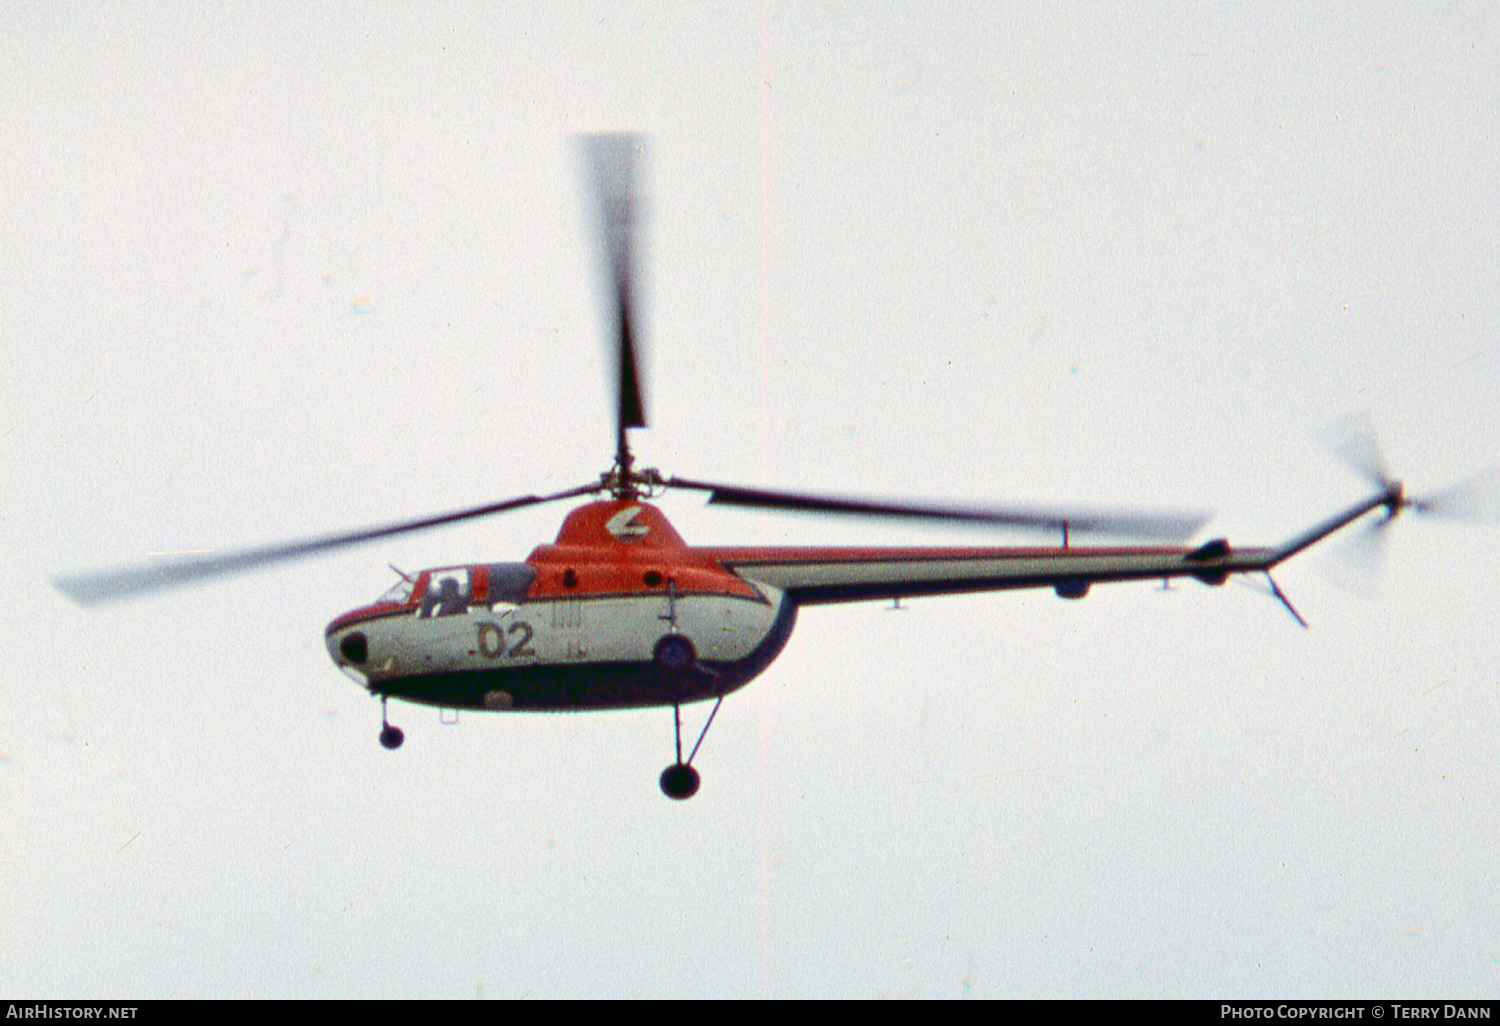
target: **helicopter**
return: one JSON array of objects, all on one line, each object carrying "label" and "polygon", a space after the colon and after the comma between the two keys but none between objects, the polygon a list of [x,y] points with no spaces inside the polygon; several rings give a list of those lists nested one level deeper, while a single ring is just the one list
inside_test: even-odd
[{"label": "helicopter", "polygon": [[[675,755],[658,780],[665,796],[683,801],[699,791],[701,777],[692,764],[725,698],[761,674],[785,648],[802,609],[824,604],[1049,587],[1062,599],[1081,600],[1096,583],[1187,578],[1218,586],[1234,575],[1262,574],[1272,594],[1304,628],[1306,623],[1270,575],[1277,565],[1367,514],[1383,509],[1382,525],[1403,511],[1464,513],[1465,487],[1415,500],[1387,472],[1361,421],[1346,426],[1340,449],[1375,488],[1366,498],[1274,546],[1240,547],[1223,538],[1187,545],[1209,517],[1201,512],[967,506],[836,497],[717,484],[636,468],[627,432],[646,427],[637,318],[638,176],[644,139],[631,133],[581,136],[581,153],[599,216],[602,264],[610,315],[616,449],[612,465],[595,480],[546,495],[528,495],[420,519],[285,544],[57,578],[53,584],[83,606],[546,503],[595,496],[566,515],[554,542],[537,546],[523,561],[469,563],[406,573],[384,595],[334,618],[324,631],[333,664],[381,702],[381,745],[401,748],[405,733],[388,718],[389,699],[453,710],[527,712],[673,707]],[[707,492],[710,505],[997,526],[1060,533],[1061,545],[1017,547],[696,546],[686,543],[651,500],[668,490]],[[683,755],[682,705],[714,702],[695,744]],[[1124,546],[1075,545],[1081,533],[1153,543]]]}]

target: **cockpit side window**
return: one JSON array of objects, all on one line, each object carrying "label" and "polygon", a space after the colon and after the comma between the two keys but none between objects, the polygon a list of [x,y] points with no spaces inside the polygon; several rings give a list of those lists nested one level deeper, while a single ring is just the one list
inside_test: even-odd
[{"label": "cockpit side window", "polygon": [[456,615],[466,612],[470,594],[470,575],[467,567],[431,571],[422,600],[420,616],[424,617]]}]

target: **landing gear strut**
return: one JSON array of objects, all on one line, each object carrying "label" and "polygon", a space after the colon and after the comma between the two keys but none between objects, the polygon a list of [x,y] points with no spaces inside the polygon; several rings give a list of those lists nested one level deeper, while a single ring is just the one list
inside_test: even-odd
[{"label": "landing gear strut", "polygon": [[380,743],[389,750],[394,750],[400,747],[404,741],[404,732],[398,727],[389,724],[386,713],[387,696],[382,696],[382,729],[379,736]]},{"label": "landing gear strut", "polygon": [[680,707],[674,703],[674,726],[676,761],[662,772],[659,782],[663,793],[674,800],[685,800],[696,794],[700,785],[700,775],[690,764],[697,752],[723,700],[722,694],[716,701],[712,711],[686,761],[682,759],[682,750]]}]

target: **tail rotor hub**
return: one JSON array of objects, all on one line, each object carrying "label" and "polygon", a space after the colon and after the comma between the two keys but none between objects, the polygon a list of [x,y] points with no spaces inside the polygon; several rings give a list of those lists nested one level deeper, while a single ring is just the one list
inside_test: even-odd
[{"label": "tail rotor hub", "polygon": [[1413,503],[1405,498],[1403,485],[1400,481],[1389,482],[1383,504],[1386,511],[1386,521],[1393,519],[1399,512]]}]

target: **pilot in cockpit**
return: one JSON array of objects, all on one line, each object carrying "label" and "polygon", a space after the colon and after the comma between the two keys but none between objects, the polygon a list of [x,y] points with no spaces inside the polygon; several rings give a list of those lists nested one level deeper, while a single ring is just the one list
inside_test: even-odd
[{"label": "pilot in cockpit", "polygon": [[462,614],[466,607],[466,596],[461,592],[457,578],[445,576],[439,580],[436,593],[430,587],[423,601],[423,616],[442,616]]}]

